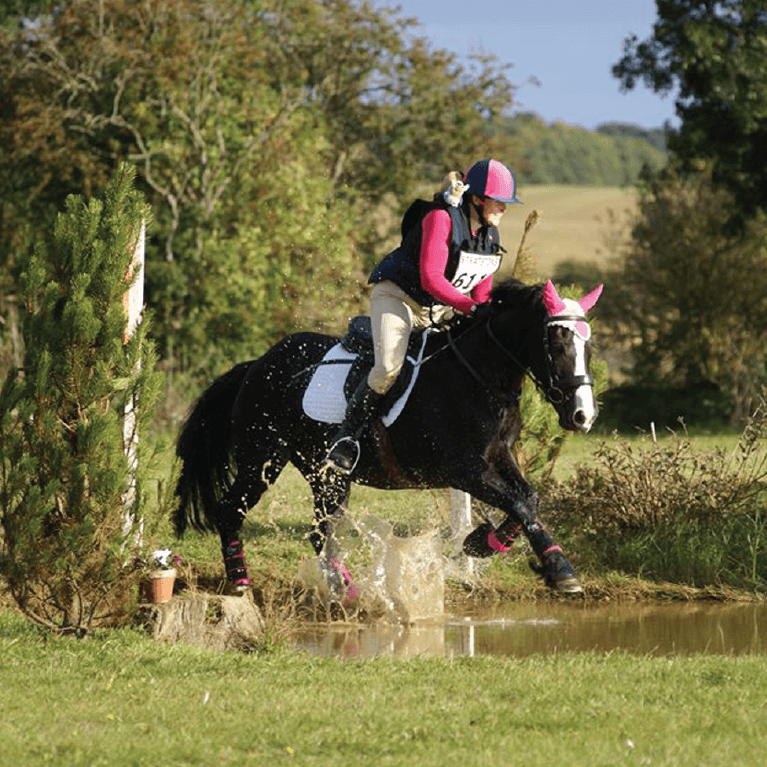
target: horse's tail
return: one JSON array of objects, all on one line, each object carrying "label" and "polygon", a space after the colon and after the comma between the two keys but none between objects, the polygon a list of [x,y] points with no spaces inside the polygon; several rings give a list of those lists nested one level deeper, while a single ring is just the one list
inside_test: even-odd
[{"label": "horse's tail", "polygon": [[216,512],[219,501],[233,483],[233,465],[231,454],[230,413],[236,397],[252,363],[246,362],[238,365],[217,379],[205,390],[191,410],[180,432],[176,447],[176,454],[184,464],[175,490],[179,500],[173,519],[176,533],[180,538],[189,525],[200,531],[217,531]]}]

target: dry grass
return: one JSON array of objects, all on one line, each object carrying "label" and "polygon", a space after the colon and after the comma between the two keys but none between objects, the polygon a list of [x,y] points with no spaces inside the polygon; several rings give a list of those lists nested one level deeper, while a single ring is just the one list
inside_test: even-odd
[{"label": "dry grass", "polygon": [[[628,222],[636,208],[636,191],[632,188],[571,186],[567,185],[528,185],[519,191],[525,205],[509,207],[500,225],[501,240],[511,255],[515,253],[522,237],[526,218],[532,210],[537,210],[541,216],[535,228],[528,236],[526,244],[535,257],[539,279],[545,279],[552,275],[557,264],[565,260],[588,261],[604,264],[616,255],[616,244],[628,238]],[[503,269],[511,271],[514,265],[510,261]]]}]

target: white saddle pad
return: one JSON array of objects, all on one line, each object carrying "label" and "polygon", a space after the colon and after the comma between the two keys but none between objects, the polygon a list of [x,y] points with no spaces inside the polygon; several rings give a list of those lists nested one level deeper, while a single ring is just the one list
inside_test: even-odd
[{"label": "white saddle pad", "polygon": [[[323,358],[323,364],[318,365],[304,393],[302,402],[304,413],[314,420],[325,423],[340,424],[343,420],[347,405],[344,393],[344,385],[352,364],[357,357],[356,354],[346,351],[339,343],[331,348]],[[407,388],[382,418],[384,425],[388,427],[394,422],[403,410],[417,379],[427,339],[430,329],[426,329],[423,334],[417,358],[408,355],[407,359],[413,364],[413,373]]]}]

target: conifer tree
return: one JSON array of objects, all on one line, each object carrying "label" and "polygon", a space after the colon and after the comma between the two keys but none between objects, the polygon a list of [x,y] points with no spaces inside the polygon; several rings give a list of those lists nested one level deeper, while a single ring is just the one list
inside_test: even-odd
[{"label": "conifer tree", "polygon": [[117,169],[100,200],[68,196],[65,210],[57,219],[52,243],[39,247],[20,280],[27,309],[24,331],[25,353],[23,369],[10,371],[0,394],[0,519],[4,541],[0,568],[19,607],[32,622],[60,634],[86,635],[99,626],[113,625],[129,614],[138,574],[130,564],[149,498],[146,479],[153,458],[142,440],[136,465],[129,465],[123,434],[123,418],[127,404],[135,405],[138,431],[144,435],[161,387],[153,347],[147,336],[149,322],[145,316],[128,343],[122,341],[127,319],[122,300],[134,274],[130,274],[131,255],[143,221],[150,211],[134,187],[135,171],[126,164]]}]

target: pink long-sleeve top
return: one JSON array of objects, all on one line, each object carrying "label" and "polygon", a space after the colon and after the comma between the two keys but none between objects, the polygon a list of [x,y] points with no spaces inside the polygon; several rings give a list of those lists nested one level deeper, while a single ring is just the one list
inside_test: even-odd
[{"label": "pink long-sleeve top", "polygon": [[482,303],[489,299],[493,278],[492,274],[476,285],[469,295],[464,295],[455,288],[445,276],[449,253],[449,244],[451,240],[451,215],[445,210],[438,209],[432,211],[425,216],[422,223],[422,235],[420,257],[420,275],[422,287],[441,303],[467,314],[475,304]]}]

